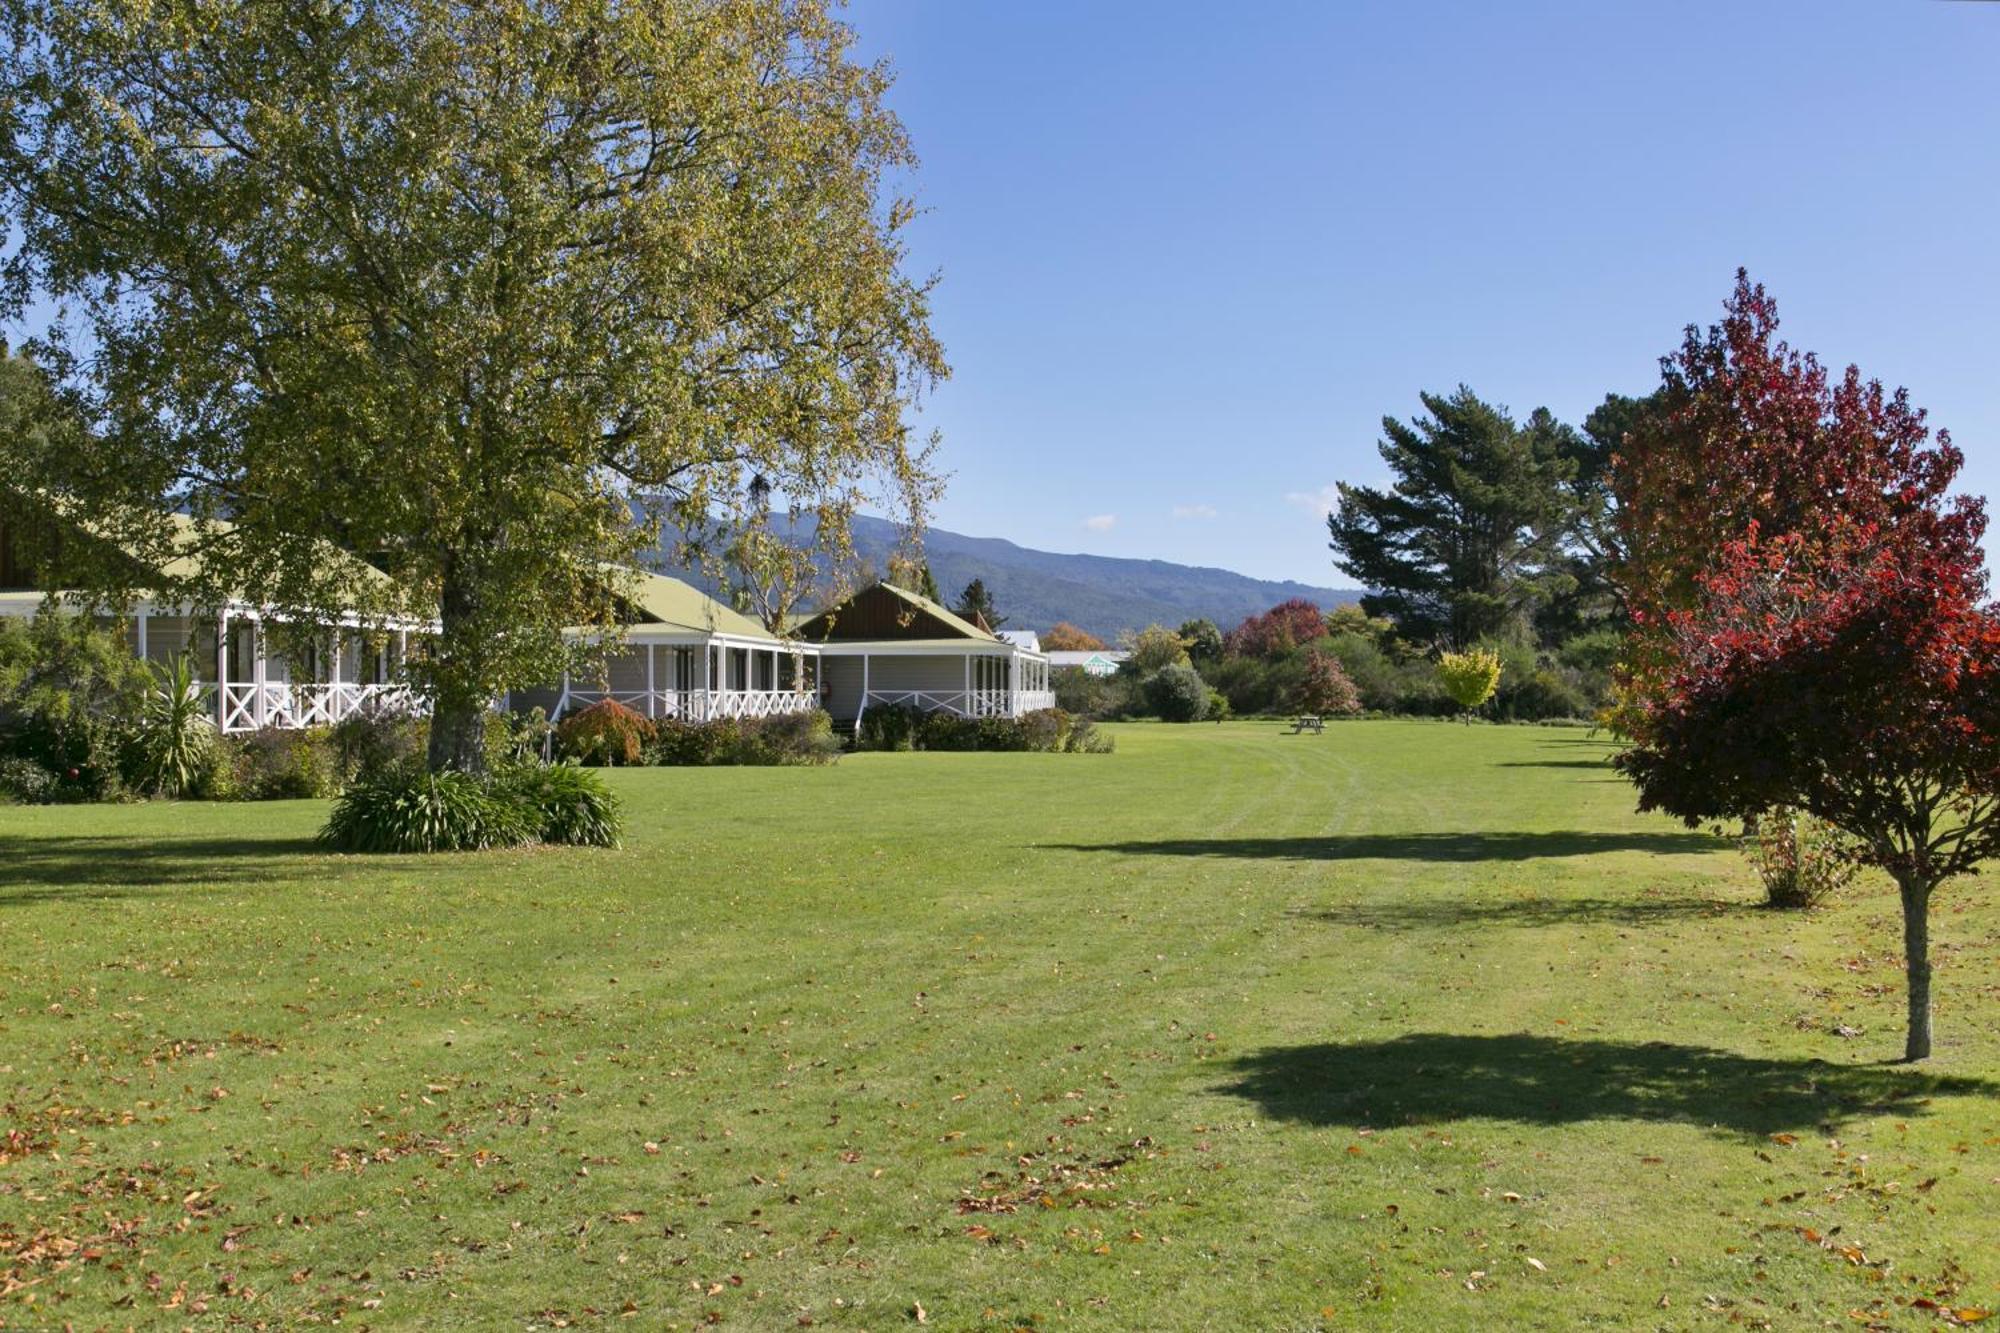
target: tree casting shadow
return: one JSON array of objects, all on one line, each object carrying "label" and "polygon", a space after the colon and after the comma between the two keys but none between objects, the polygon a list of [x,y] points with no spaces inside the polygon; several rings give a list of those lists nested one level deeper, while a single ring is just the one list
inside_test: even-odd
[{"label": "tree casting shadow", "polygon": [[1340,835],[1301,837],[1134,840],[1116,842],[1051,844],[1053,850],[1172,856],[1296,860],[1340,860],[1381,859],[1447,862],[1512,861],[1630,851],[1664,854],[1708,852],[1726,848],[1727,842],[1696,832],[1604,832],[1560,831],[1540,833],[1516,832]]},{"label": "tree casting shadow", "polygon": [[1764,1059],[1696,1046],[1554,1038],[1521,1034],[1489,1036],[1419,1033],[1376,1042],[1328,1043],[1268,1049],[1235,1061],[1238,1079],[1220,1090],[1254,1101],[1272,1118],[1315,1125],[1378,1128],[1488,1118],[1541,1126],[1603,1120],[1685,1123],[1743,1136],[1815,1129],[1831,1132],[1849,1118],[1890,1112],[1903,1117],[1925,1114],[1932,1096],[2000,1096],[2000,1085],[1981,1078],[1933,1075],[1881,1065],[1837,1065],[1814,1059]]},{"label": "tree casting shadow", "polygon": [[142,839],[110,835],[60,837],[0,836],[0,906],[58,899],[81,899],[137,896],[128,892],[94,893],[90,889],[136,889],[150,886],[266,880],[297,871],[296,857],[324,857],[326,850],[309,838],[246,839],[194,838],[178,839]]}]

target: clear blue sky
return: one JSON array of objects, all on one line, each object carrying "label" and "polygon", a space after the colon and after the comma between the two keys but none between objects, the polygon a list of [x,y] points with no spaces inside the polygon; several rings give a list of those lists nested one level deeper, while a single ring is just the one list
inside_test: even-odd
[{"label": "clear blue sky", "polygon": [[1967,490],[2000,493],[2000,4],[1923,0],[1810,0],[1786,4],[1079,3],[1075,0],[854,0],[847,13],[866,55],[890,58],[900,74],[891,98],[924,162],[909,186],[928,211],[912,228],[915,266],[941,272],[935,320],[956,372],[926,404],[954,476],[937,525],[1053,549],[1163,558],[1336,584],[1315,505],[1335,480],[1380,481],[1379,418],[1415,412],[1418,391],[1464,383],[1523,414],[1540,404],[1575,422],[1608,391],[1645,392],[1685,323],[1715,319],[1739,263],[1774,291],[1791,342],[1909,389],[1968,454]]}]

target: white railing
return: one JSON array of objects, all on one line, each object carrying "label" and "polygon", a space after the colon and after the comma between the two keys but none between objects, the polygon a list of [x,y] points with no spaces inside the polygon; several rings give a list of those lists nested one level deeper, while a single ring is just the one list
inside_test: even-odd
[{"label": "white railing", "polygon": [[908,706],[924,712],[945,711],[964,717],[1018,717],[1028,712],[1054,707],[1054,694],[1048,691],[1012,691],[1005,689],[974,690],[968,691],[914,691],[872,690],[867,693],[862,712],[871,707],[890,705]]},{"label": "white railing", "polygon": [[353,684],[231,683],[221,688],[218,722],[224,734],[266,728],[295,729],[333,725],[361,711],[411,713],[423,711],[420,698],[410,687],[398,684]]},{"label": "white railing", "polygon": [[756,718],[798,714],[812,711],[820,705],[817,696],[809,691],[781,690],[657,690],[653,691],[583,690],[572,688],[553,712],[551,721],[609,698],[652,718],[675,718],[695,722],[727,718]]}]

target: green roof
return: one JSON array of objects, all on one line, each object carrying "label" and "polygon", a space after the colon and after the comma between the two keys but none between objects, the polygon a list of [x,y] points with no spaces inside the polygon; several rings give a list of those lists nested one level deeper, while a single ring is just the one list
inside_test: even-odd
[{"label": "green roof", "polygon": [[777,637],[756,620],[733,609],[682,580],[659,574],[638,573],[635,583],[626,595],[634,610],[644,617],[629,624],[659,624],[700,634],[717,633],[776,641]]}]

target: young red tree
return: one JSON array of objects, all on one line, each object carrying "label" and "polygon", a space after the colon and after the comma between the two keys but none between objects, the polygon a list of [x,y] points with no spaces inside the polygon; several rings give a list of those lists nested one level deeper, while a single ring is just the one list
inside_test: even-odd
[{"label": "young red tree", "polygon": [[1986,604],[1982,502],[1949,494],[1963,457],[1942,431],[1933,439],[1920,411],[1851,368],[1836,385],[1811,358],[1770,343],[1776,320],[1767,297],[1740,276],[1729,319],[1705,341],[1691,334],[1679,358],[1673,428],[1648,442],[1649,456],[1625,477],[1621,521],[1633,535],[1634,615],[1640,622],[1636,742],[1617,762],[1639,787],[1641,809],[1660,809],[1691,822],[1755,816],[1779,804],[1799,805],[1857,838],[1865,860],[1889,872],[1902,897],[1909,992],[1908,1059],[1922,1059],[1932,1050],[1927,908],[1936,886],[2000,851],[2000,621]]},{"label": "young red tree", "polygon": [[1302,711],[1324,716],[1356,715],[1363,710],[1358,691],[1339,660],[1333,653],[1320,649],[1312,649],[1306,656],[1304,675],[1299,688],[1298,702]]}]

